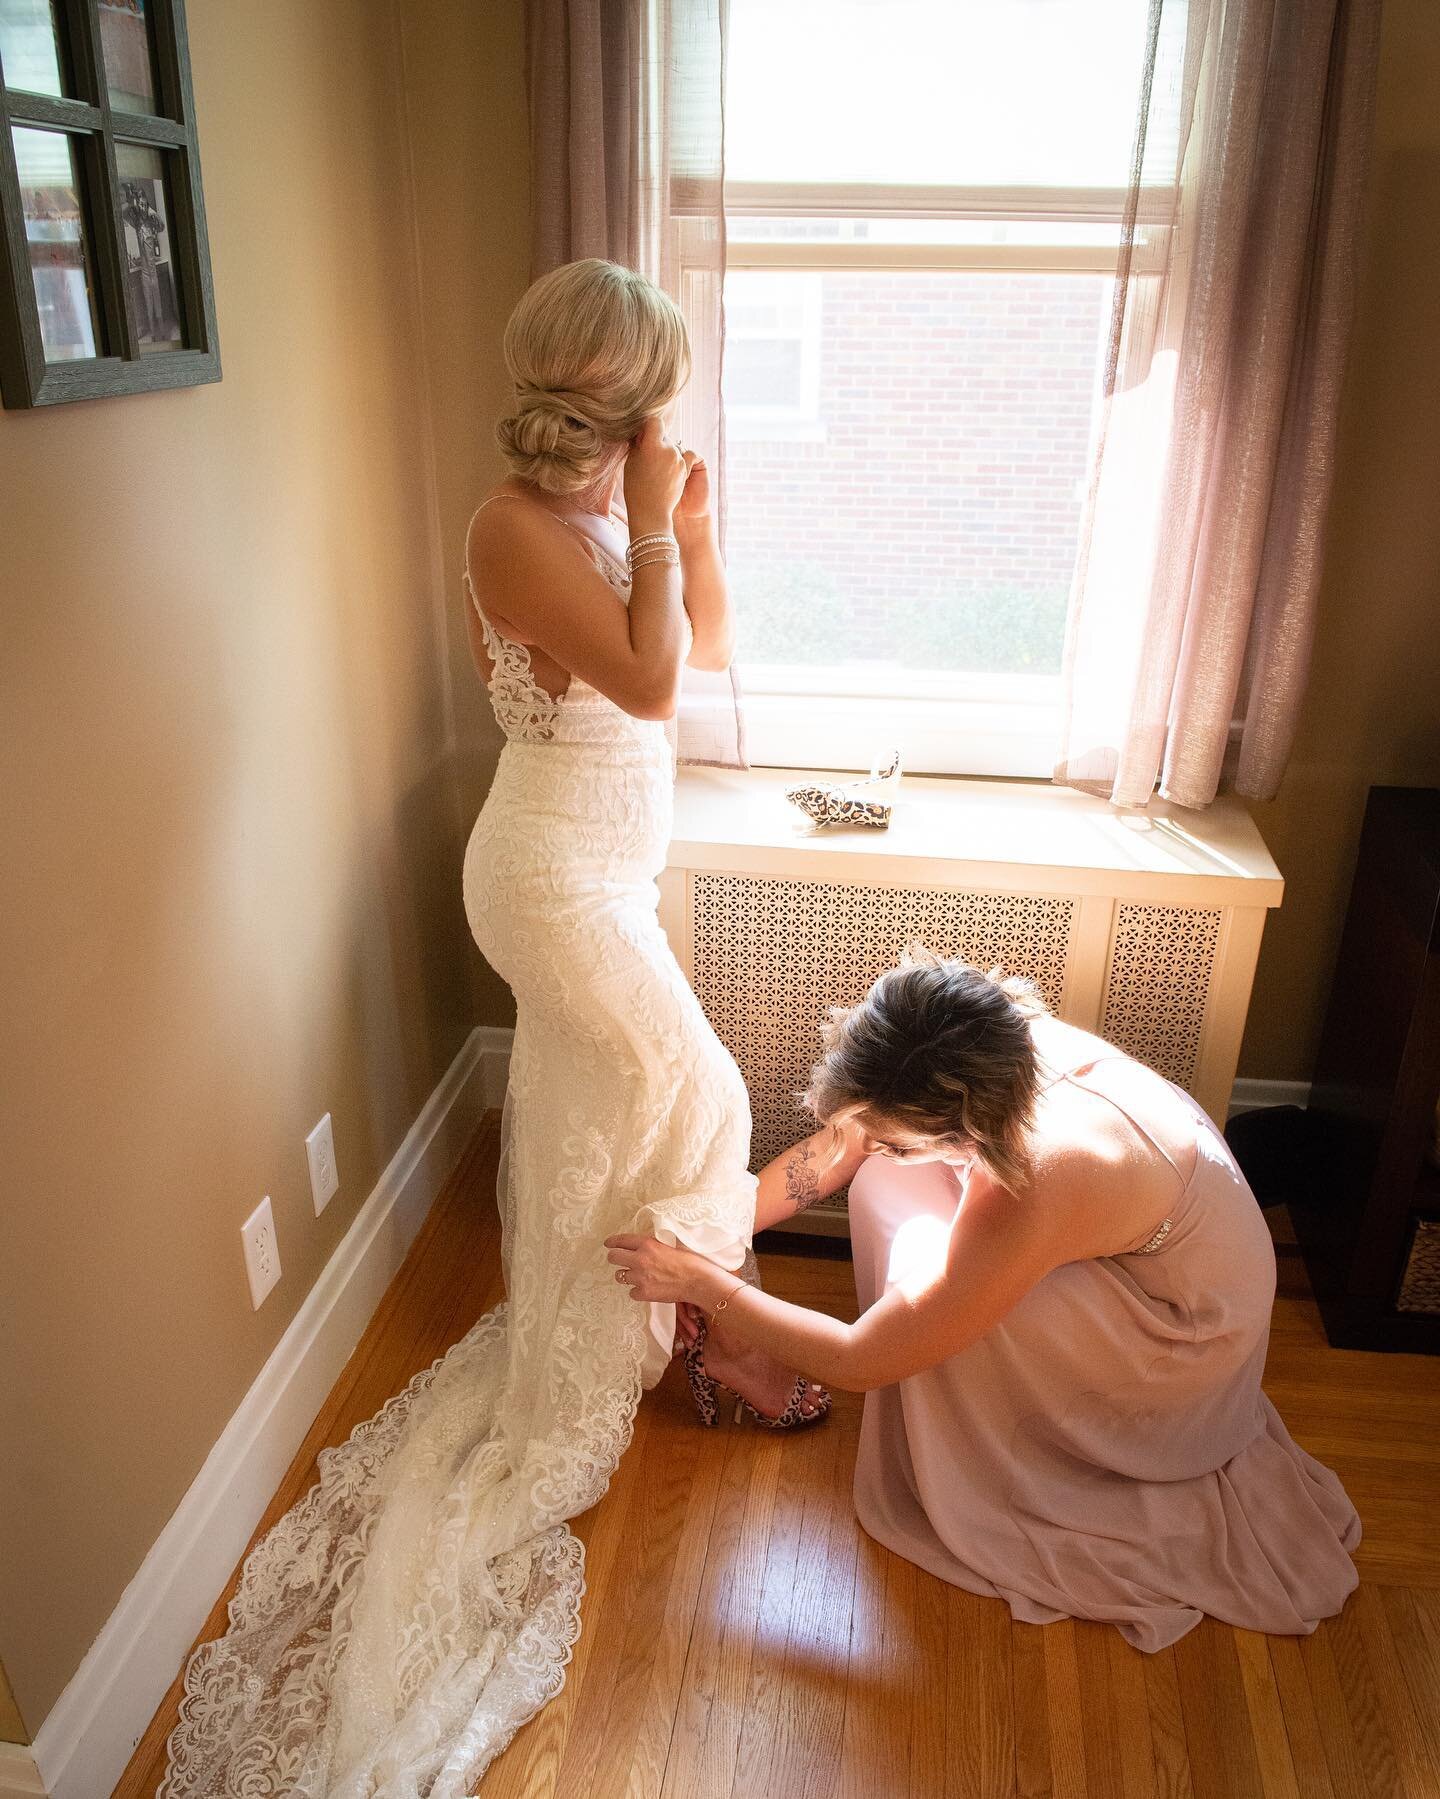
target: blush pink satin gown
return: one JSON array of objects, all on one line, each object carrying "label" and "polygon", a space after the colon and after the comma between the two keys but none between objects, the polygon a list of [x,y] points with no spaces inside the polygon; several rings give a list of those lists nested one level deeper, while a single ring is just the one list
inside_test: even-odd
[{"label": "blush pink satin gown", "polygon": [[[953,1585],[1006,1600],[1016,1620],[1044,1623],[1066,1616],[1113,1623],[1137,1649],[1156,1652],[1207,1615],[1264,1633],[1305,1634],[1340,1609],[1358,1579],[1350,1554],[1360,1539],[1360,1521],[1337,1476],[1295,1444],[1261,1386],[1275,1282],[1275,1253],[1260,1210],[1221,1133],[1184,1089],[1169,1083],[1195,1116],[1196,1155],[1161,1242],[1065,1265],[1049,1274],[977,1342],[942,1364],[867,1395],[854,1486],[858,1520],[872,1537]],[[850,1213],[859,1301],[872,1305],[916,1246],[938,1248],[961,1195],[956,1171],[943,1164],[903,1165],[872,1156],[851,1182]],[[1106,1097],[1161,1154],[1165,1152],[1105,1088],[1104,1056],[1060,1075]]]}]

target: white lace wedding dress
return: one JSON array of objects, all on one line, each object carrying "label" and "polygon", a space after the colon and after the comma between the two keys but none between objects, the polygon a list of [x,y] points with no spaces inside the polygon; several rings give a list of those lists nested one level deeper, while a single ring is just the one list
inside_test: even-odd
[{"label": "white lace wedding dress", "polygon": [[[578,1626],[584,1551],[565,1523],[599,1499],[629,1439],[641,1387],[659,1377],[670,1355],[674,1308],[636,1306],[607,1263],[602,1239],[618,1231],[654,1231],[738,1268],[749,1246],[755,1199],[747,1092],[671,956],[657,919],[657,885],[670,831],[674,771],[663,725],[634,719],[577,678],[557,701],[536,685],[526,650],[493,630],[466,577],[495,664],[490,696],[507,741],[464,857],[464,899],[477,944],[514,990],[518,1015],[501,1134],[500,1193],[507,1300],[339,1448],[321,1453],[319,1482],[248,1557],[225,1635],[193,1656],[162,1797],[308,1795],[339,1799],[459,1799],[526,1720],[560,1689]],[[571,527],[622,599],[626,574],[586,535]]]}]

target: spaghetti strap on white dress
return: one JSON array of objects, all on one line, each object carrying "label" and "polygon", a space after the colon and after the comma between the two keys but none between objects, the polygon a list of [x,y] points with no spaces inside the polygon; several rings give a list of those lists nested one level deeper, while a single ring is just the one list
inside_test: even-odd
[{"label": "spaghetti strap on white dress", "polygon": [[[578,678],[558,700],[537,686],[526,647],[500,634],[482,610],[466,573],[465,587],[493,656],[491,700],[507,741],[463,857],[463,900],[477,945],[515,992],[517,1019],[501,1133],[499,1196],[507,1300],[342,1446],[321,1454],[319,1482],[248,1557],[226,1635],[192,1658],[162,1797],[303,1795],[333,1799],[460,1799],[524,1722],[560,1689],[578,1626],[584,1552],[566,1522],[599,1500],[629,1439],[640,1390],[663,1372],[673,1346],[673,1307],[636,1307],[606,1261],[606,1235],[647,1231],[738,1268],[748,1252],[755,1206],[748,1098],[740,1075],[703,1016],[657,922],[658,886],[671,828],[674,766],[662,723],[634,719]],[[570,525],[616,594],[628,601],[628,577],[596,543]]]}]

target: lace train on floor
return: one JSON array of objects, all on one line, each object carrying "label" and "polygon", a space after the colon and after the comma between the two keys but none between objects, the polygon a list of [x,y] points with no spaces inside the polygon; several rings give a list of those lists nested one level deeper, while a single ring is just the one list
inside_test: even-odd
[{"label": "lace train on floor", "polygon": [[[202,1647],[191,1662],[162,1799],[183,1795],[307,1796],[457,1799],[530,1716],[559,1690],[576,1635],[583,1584],[583,1547],[562,1523],[533,1532],[519,1484],[504,1473],[491,1407],[506,1360],[506,1309],[502,1304],[339,1447],[321,1452],[319,1483],[258,1544],[246,1561],[225,1637]],[[614,1459],[628,1441],[639,1379],[614,1394]],[[473,1540],[480,1518],[492,1544]]]}]

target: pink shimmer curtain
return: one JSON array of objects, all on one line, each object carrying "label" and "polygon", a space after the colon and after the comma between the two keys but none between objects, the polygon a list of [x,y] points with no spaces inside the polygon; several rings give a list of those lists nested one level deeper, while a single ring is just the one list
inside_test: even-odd
[{"label": "pink shimmer curtain", "polygon": [[1144,806],[1154,791],[1182,806],[1205,807],[1222,786],[1259,800],[1275,795],[1293,743],[1309,662],[1372,125],[1380,0],[1151,0],[1149,47],[1107,359],[1101,434],[1082,537],[1065,658],[1062,746],[1055,779],[1130,806]]},{"label": "pink shimmer curtain", "polygon": [[[727,0],[528,0],[526,51],[532,173],[532,280],[567,261],[600,256],[637,270],[664,287],[686,312],[695,364],[679,415],[679,440],[706,457],[720,538],[725,543],[724,417],[720,391],[724,335],[723,294],[725,259],[723,113]],[[743,731],[735,677],[687,669],[673,735],[680,761],[744,766]]]}]

